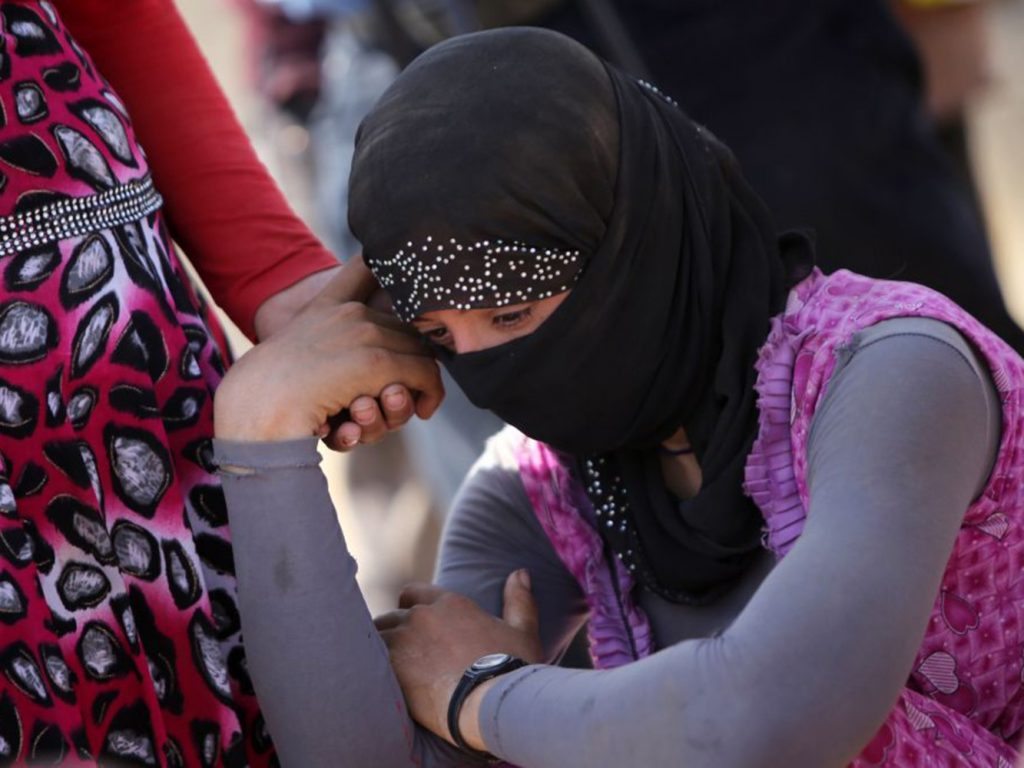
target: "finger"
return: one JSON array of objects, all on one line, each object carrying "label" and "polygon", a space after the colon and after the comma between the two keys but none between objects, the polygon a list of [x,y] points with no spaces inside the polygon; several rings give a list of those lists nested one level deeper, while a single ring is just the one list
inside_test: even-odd
[{"label": "finger", "polygon": [[439,389],[427,391],[417,391],[415,394],[415,412],[418,417],[425,420],[433,416],[443,402],[445,396],[445,392],[442,384]]},{"label": "finger", "polygon": [[352,448],[344,444],[343,440],[337,429],[327,432],[329,433],[322,438],[323,442],[330,450],[343,453],[348,451]]},{"label": "finger", "polygon": [[360,443],[365,444],[372,444],[380,441],[388,433],[388,426],[375,399],[367,396],[361,396],[352,402],[349,407],[352,418],[361,429]]},{"label": "finger", "polygon": [[538,618],[536,604],[532,594],[529,574],[526,569],[521,569],[511,573],[505,583],[504,594],[503,619],[511,626],[532,636],[538,632]]},{"label": "finger", "polygon": [[362,436],[362,430],[359,425],[351,421],[345,421],[340,424],[328,437],[325,441],[332,449],[344,452],[348,451],[358,445]]},{"label": "finger", "polygon": [[415,355],[399,353],[389,353],[379,350],[367,350],[367,354],[373,356],[366,364],[372,366],[380,375],[378,380],[390,383],[401,383],[416,393],[415,400],[415,412],[422,418],[428,418],[436,411],[444,397],[444,390],[437,364],[433,359]]},{"label": "finger", "polygon": [[408,611],[404,610],[394,610],[374,618],[374,624],[379,633],[392,630],[404,624],[407,618]]},{"label": "finger", "polygon": [[324,287],[311,303],[331,305],[348,302],[365,302],[377,287],[376,281],[360,255],[350,259]]},{"label": "finger", "polygon": [[385,421],[389,430],[394,430],[399,428],[410,420],[414,414],[415,404],[412,395],[404,385],[398,384],[391,384],[381,392],[380,401]]},{"label": "finger", "polygon": [[435,585],[423,582],[417,582],[406,585],[402,590],[399,597],[399,607],[405,609],[410,608],[415,605],[432,604],[444,594],[445,590]]},{"label": "finger", "polygon": [[326,427],[326,434],[322,438],[327,447],[334,451],[345,452],[357,445],[361,434],[361,428],[351,420],[351,415],[347,408],[327,418]]}]

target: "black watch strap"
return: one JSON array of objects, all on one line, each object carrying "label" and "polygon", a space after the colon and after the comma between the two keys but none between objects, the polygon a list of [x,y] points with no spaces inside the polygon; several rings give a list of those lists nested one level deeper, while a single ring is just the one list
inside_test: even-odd
[{"label": "black watch strap", "polygon": [[526,662],[519,658],[503,653],[482,656],[465,670],[451,697],[447,714],[447,725],[452,739],[459,748],[468,753],[481,758],[493,761],[495,757],[489,753],[477,750],[468,745],[462,735],[459,726],[459,718],[463,704],[470,693],[482,683],[493,678],[525,666]]}]

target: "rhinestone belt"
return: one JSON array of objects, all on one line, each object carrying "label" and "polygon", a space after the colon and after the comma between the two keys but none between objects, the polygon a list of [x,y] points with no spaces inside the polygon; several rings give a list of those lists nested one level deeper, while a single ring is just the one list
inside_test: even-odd
[{"label": "rhinestone belt", "polygon": [[137,221],[160,208],[163,202],[150,176],[90,197],[65,199],[0,219],[0,257]]}]

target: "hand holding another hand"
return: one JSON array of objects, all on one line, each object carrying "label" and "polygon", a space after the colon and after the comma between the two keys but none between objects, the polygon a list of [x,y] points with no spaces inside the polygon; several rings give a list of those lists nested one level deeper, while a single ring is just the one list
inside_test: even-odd
[{"label": "hand holding another hand", "polygon": [[[314,436],[326,437],[335,447],[348,448],[359,442],[373,442],[405,422],[415,414],[427,419],[440,404],[444,394],[437,365],[418,335],[391,315],[371,309],[364,304],[377,286],[370,272],[358,257],[339,270],[319,295],[286,326],[245,354],[230,370],[218,389],[215,404],[215,431],[218,437],[244,441],[272,441]],[[338,425],[333,418],[348,409],[352,419]]]},{"label": "hand holding another hand", "polygon": [[[428,584],[412,584],[402,591],[398,610],[378,617],[374,622],[389,649],[392,666],[402,688],[412,717],[421,725],[452,742],[447,723],[447,712],[450,699],[463,673],[469,665],[486,654],[502,652],[518,657],[529,663],[539,663],[543,657],[538,628],[537,610],[531,591],[528,573],[524,569],[511,573],[505,584],[503,618],[499,619],[485,612],[470,599]],[[465,702],[459,719],[462,736],[476,749],[485,750],[478,726],[479,705],[493,680],[480,685]]]}]

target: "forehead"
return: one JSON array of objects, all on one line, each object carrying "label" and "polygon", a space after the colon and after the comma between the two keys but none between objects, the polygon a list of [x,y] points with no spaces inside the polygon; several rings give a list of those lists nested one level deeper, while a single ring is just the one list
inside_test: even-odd
[{"label": "forehead", "polygon": [[441,239],[427,236],[419,241],[410,240],[390,255],[367,254],[367,262],[382,287],[391,295],[396,313],[405,321],[439,310],[463,310],[500,307],[544,299],[566,290],[574,284],[582,267],[583,255],[581,251],[499,239],[486,239],[464,242],[454,238]]}]

